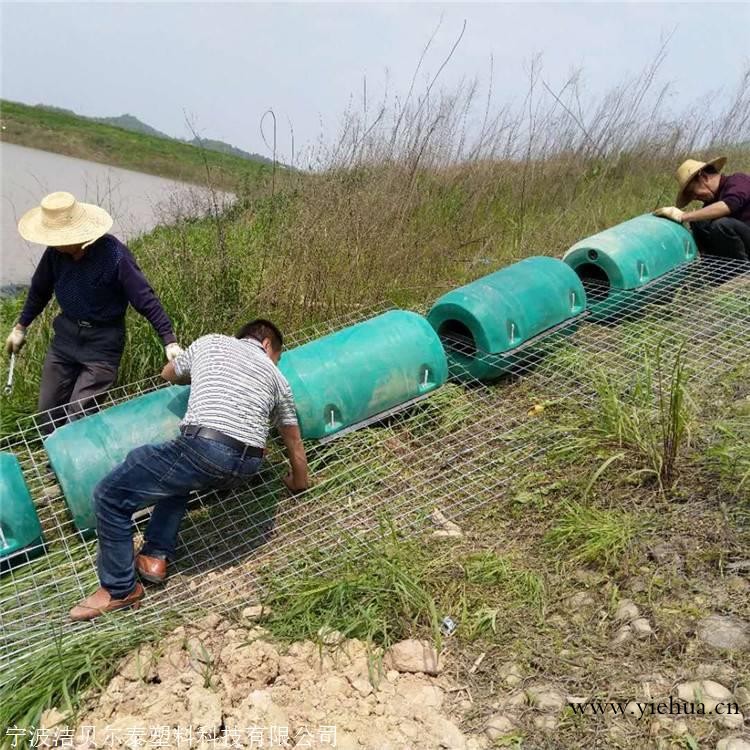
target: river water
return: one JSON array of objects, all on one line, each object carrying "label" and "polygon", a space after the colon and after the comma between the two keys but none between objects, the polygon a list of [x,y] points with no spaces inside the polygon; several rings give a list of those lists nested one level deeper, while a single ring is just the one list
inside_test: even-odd
[{"label": "river water", "polygon": [[[24,241],[17,232],[17,222],[24,212],[38,205],[42,197],[51,192],[64,190],[73,193],[80,201],[97,204],[109,212],[115,221],[111,233],[126,242],[162,223],[168,223],[183,215],[198,215],[207,212],[211,197],[208,190],[176,181],[17,145],[0,142],[1,201],[0,206],[1,229],[0,240],[0,294],[27,283],[45,247]],[[218,198],[223,204],[232,199],[228,194],[218,194]]]}]

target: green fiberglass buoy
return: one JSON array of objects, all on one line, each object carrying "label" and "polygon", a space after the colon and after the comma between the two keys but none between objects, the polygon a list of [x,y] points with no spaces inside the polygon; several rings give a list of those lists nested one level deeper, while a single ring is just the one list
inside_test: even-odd
[{"label": "green fiberglass buoy", "polygon": [[132,399],[59,428],[43,442],[53,469],[57,476],[76,527],[83,532],[95,528],[95,518],[92,500],[96,484],[125,458],[130,450],[145,444],[165,442],[179,435],[179,424],[186,411],[189,392],[188,386],[170,386]]},{"label": "green fiberglass buoy", "polygon": [[614,316],[637,312],[650,297],[682,281],[686,266],[698,257],[697,247],[690,231],[678,223],[648,214],[634,218],[579,241],[566,252],[563,259],[578,275],[586,287],[592,319],[605,320]]},{"label": "green fiberglass buoy", "polygon": [[21,560],[36,549],[41,549],[42,541],[42,529],[29,491],[25,483],[19,462],[13,454],[3,451],[0,455],[0,561],[3,569],[17,561]]},{"label": "green fiberglass buoy", "polygon": [[448,373],[445,353],[439,339],[424,317],[413,312],[394,310],[323,337],[284,353],[279,366],[290,384],[294,396],[302,435],[307,439],[324,438],[435,390],[445,383]]},{"label": "green fiberglass buoy", "polygon": [[572,269],[560,260],[548,257],[532,257],[519,262],[449,292],[438,299],[428,313],[428,319],[446,346],[452,370],[459,378],[489,381],[516,367],[528,362],[541,351],[541,340],[556,330],[563,336],[575,330],[574,320],[586,310],[586,295],[581,281]]}]

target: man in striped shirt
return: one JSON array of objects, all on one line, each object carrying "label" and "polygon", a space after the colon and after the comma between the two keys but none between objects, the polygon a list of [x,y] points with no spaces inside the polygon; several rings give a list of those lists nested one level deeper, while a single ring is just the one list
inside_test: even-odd
[{"label": "man in striped shirt", "polygon": [[[289,384],[277,367],[283,344],[281,333],[272,322],[258,318],[244,326],[235,338],[214,334],[201,337],[162,370],[162,377],[173,383],[192,383],[188,406],[177,438],[161,445],[144,445],[130,452],[124,461],[97,485],[94,494],[99,548],[97,562],[101,588],[70,611],[72,620],[90,620],[106,612],[130,606],[137,607],[145,592],[136,579],[136,572],[145,582],[160,583],[166,579],[167,562],[174,554],[178,532],[191,492],[231,487],[247,480],[260,469],[270,425],[275,423],[288,452],[292,472],[282,480],[293,494],[309,487],[307,462]],[[154,508],[145,533],[143,547],[134,560],[132,540],[132,515],[138,508],[154,504]]]}]

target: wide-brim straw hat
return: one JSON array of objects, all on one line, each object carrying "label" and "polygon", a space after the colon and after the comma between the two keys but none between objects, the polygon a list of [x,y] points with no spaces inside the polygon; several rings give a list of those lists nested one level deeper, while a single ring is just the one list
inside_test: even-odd
[{"label": "wide-brim straw hat", "polygon": [[680,209],[687,205],[691,200],[684,195],[686,188],[696,175],[702,170],[707,167],[714,167],[719,173],[723,168],[727,161],[726,157],[718,157],[706,162],[702,162],[697,160],[689,159],[683,162],[678,168],[675,175],[679,186],[679,191],[676,198],[675,205]]},{"label": "wide-brim straw hat", "polygon": [[18,222],[18,230],[22,237],[28,241],[54,247],[82,244],[89,244],[103,235],[112,227],[113,219],[105,210],[95,205],[80,202],[69,192],[54,192],[44,197],[39,206],[27,211]]}]

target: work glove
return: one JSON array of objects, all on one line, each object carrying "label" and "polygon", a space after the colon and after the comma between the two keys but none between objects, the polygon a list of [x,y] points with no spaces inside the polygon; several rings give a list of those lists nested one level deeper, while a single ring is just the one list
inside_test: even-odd
[{"label": "work glove", "polygon": [[174,361],[179,355],[183,353],[183,349],[175,341],[165,346],[165,352],[168,363]]},{"label": "work glove", "polygon": [[6,352],[9,354],[17,354],[21,349],[25,343],[26,335],[26,330],[15,325],[6,341]]},{"label": "work glove", "polygon": [[678,223],[682,223],[684,214],[684,212],[678,208],[673,206],[659,208],[652,213],[656,216],[666,218]]}]

